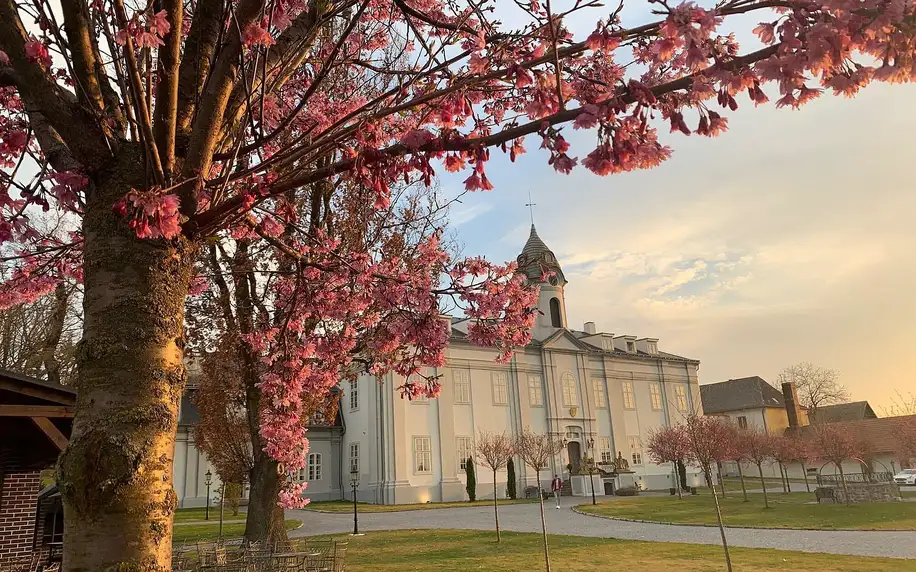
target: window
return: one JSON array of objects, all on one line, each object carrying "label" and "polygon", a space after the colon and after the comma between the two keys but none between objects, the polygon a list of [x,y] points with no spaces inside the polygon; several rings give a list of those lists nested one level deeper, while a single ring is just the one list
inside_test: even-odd
[{"label": "window", "polygon": [[574,426],[567,426],[565,435],[568,440],[576,440],[580,439],[581,435],[578,427]]},{"label": "window", "polygon": [[414,453],[414,473],[430,473],[432,460],[430,438],[428,437],[413,437]]},{"label": "window", "polygon": [[652,410],[658,411],[662,409],[662,402],[660,389],[660,385],[657,383],[651,383],[650,386],[650,394],[651,406]]},{"label": "window", "polygon": [[648,353],[649,353],[654,355],[658,353],[657,344],[656,342],[648,342],[647,347]]},{"label": "window", "polygon": [[596,408],[606,408],[607,404],[606,393],[604,387],[603,380],[597,378],[592,380],[594,399]]},{"label": "window", "polygon": [[494,372],[491,377],[493,402],[496,405],[507,405],[508,401],[508,386],[506,374],[501,372]]},{"label": "window", "polygon": [[359,456],[359,442],[349,444],[349,449],[350,473],[360,473]]},{"label": "window", "polygon": [[638,465],[642,465],[642,461],[641,440],[639,436],[628,436],[629,445],[631,453],[631,464],[635,466]]},{"label": "window", "polygon": [[350,381],[349,404],[351,412],[356,410],[359,408],[358,381]]},{"label": "window", "polygon": [[[414,374],[408,377],[408,381],[421,387],[425,387],[427,384],[426,380],[419,374]],[[428,396],[424,393],[423,393],[411,398],[411,402],[414,403],[428,404]]]},{"label": "window", "polygon": [[62,508],[56,508],[51,512],[47,513],[44,518],[43,539],[43,544],[63,544],[63,513]]},{"label": "window", "polygon": [[542,379],[540,375],[529,375],[528,380],[529,402],[531,406],[543,406]]},{"label": "window", "polygon": [[560,304],[558,299],[554,297],[550,300],[549,304],[550,308],[551,324],[554,327],[558,328],[562,327]]},{"label": "window", "polygon": [[746,416],[739,416],[737,419],[737,423],[740,429],[747,429],[748,425]]},{"label": "window", "polygon": [[308,481],[317,481],[322,479],[322,457],[320,453],[311,453],[308,457]]},{"label": "window", "polygon": [[614,462],[614,458],[611,450],[610,439],[609,437],[599,437],[598,441],[599,463],[604,464],[608,464]]},{"label": "window", "polygon": [[612,351],[614,350],[613,338],[608,337],[604,337],[603,340],[603,347],[605,350]]},{"label": "window", "polygon": [[468,370],[453,370],[454,392],[455,390],[454,397],[456,403],[470,403],[470,378]]},{"label": "window", "polygon": [[624,409],[635,409],[635,398],[634,394],[633,383],[629,381],[624,381],[626,382],[622,382],[623,403]]},{"label": "window", "polygon": [[685,387],[680,385],[675,387],[676,401],[678,410],[683,412],[688,410],[688,405]]},{"label": "window", "polygon": [[306,480],[306,469],[301,469],[298,472],[297,482],[302,482]]},{"label": "window", "polygon": [[578,405],[578,399],[576,385],[576,380],[570,372],[566,372],[561,375],[562,394],[564,406],[572,407]]},{"label": "window", "polygon": [[627,349],[627,352],[631,353],[635,353],[636,349],[635,347],[635,343],[631,341],[627,341],[626,345]]},{"label": "window", "polygon": [[461,436],[456,437],[457,453],[460,463],[460,468],[462,471],[466,469],[468,459],[471,457],[472,452],[471,437]]}]

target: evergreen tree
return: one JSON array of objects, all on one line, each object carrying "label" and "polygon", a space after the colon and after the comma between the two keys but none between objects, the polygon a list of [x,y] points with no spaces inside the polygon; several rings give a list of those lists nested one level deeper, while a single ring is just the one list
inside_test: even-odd
[{"label": "evergreen tree", "polygon": [[507,494],[508,498],[513,500],[517,498],[516,481],[516,477],[514,465],[514,461],[510,458],[507,464]]},{"label": "evergreen tree", "polygon": [[469,457],[465,464],[465,468],[467,480],[466,489],[470,503],[476,501],[476,479],[473,459]]}]

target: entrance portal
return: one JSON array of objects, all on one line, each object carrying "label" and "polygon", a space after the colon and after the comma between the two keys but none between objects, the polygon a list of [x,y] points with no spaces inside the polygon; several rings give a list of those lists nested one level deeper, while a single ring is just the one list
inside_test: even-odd
[{"label": "entrance portal", "polygon": [[567,448],[569,463],[571,467],[570,474],[578,474],[581,460],[581,455],[580,444],[575,441],[570,441],[567,446]]}]

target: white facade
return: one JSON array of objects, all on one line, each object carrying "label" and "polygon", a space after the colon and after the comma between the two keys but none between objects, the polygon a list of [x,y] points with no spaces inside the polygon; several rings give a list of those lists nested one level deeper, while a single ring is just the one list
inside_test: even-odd
[{"label": "white facade", "polygon": [[[652,430],[680,421],[692,411],[700,411],[697,361],[657,351],[657,339],[598,333],[590,322],[582,332],[566,328],[565,280],[556,260],[532,228],[532,235],[519,259],[519,266],[532,279],[541,275],[543,266],[554,272],[553,283],[542,283],[538,320],[533,333],[534,340],[507,364],[496,363],[496,351],[474,346],[466,340],[468,321],[453,321],[453,334],[446,354],[447,366],[423,373],[440,376],[442,390],[438,399],[407,401],[398,390],[405,380],[392,374],[381,380],[367,376],[361,377],[353,388],[344,383],[341,407],[346,428],[341,449],[348,458],[351,444],[358,444],[359,500],[385,504],[466,500],[465,476],[460,457],[471,452],[479,431],[504,432],[514,435],[527,428],[567,442],[564,451],[553,460],[549,471],[536,476],[516,458],[517,491],[522,495],[525,487],[541,482],[546,487],[555,473],[569,480],[568,464],[577,465],[582,456],[593,456],[598,462],[615,460],[618,454],[627,459],[633,473],[615,481],[617,487],[637,483],[648,489],[667,489],[674,484],[673,466],[652,464],[645,449]],[[477,498],[493,498],[493,475],[487,468],[477,465]],[[498,496],[505,496],[506,474],[503,470],[496,475]],[[701,478],[690,468],[688,485],[701,485]],[[605,488],[596,476],[596,493],[603,494]],[[590,494],[588,484],[573,487]]]}]

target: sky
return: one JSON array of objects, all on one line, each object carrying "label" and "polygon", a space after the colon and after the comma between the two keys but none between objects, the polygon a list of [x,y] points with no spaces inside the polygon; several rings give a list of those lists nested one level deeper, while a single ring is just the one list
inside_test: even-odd
[{"label": "sky", "polygon": [[[452,221],[466,254],[480,254],[497,261],[515,260],[530,232],[528,193],[534,198],[534,219],[540,236],[557,256],[569,282],[565,291],[569,327],[580,329],[585,321],[595,321],[599,331],[658,338],[660,350],[699,359],[701,384],[754,375],[775,383],[779,370],[802,360],[837,370],[854,400],[868,400],[879,414],[900,394],[916,393],[916,130],[916,85],[896,86],[874,84],[852,99],[826,95],[797,111],[766,105],[755,109],[744,96],[739,110],[728,114],[729,132],[715,139],[664,133],[661,139],[675,150],[673,158],[652,170],[600,178],[579,167],[570,176],[555,173],[535,138],[528,138],[528,152],[513,165],[496,150],[486,172],[496,187],[492,192],[466,194],[452,212]],[[594,146],[592,132],[571,132],[572,156],[584,157]],[[440,182],[447,195],[460,193],[464,176],[444,176]],[[775,85],[764,87],[773,102],[778,97]]]}]

